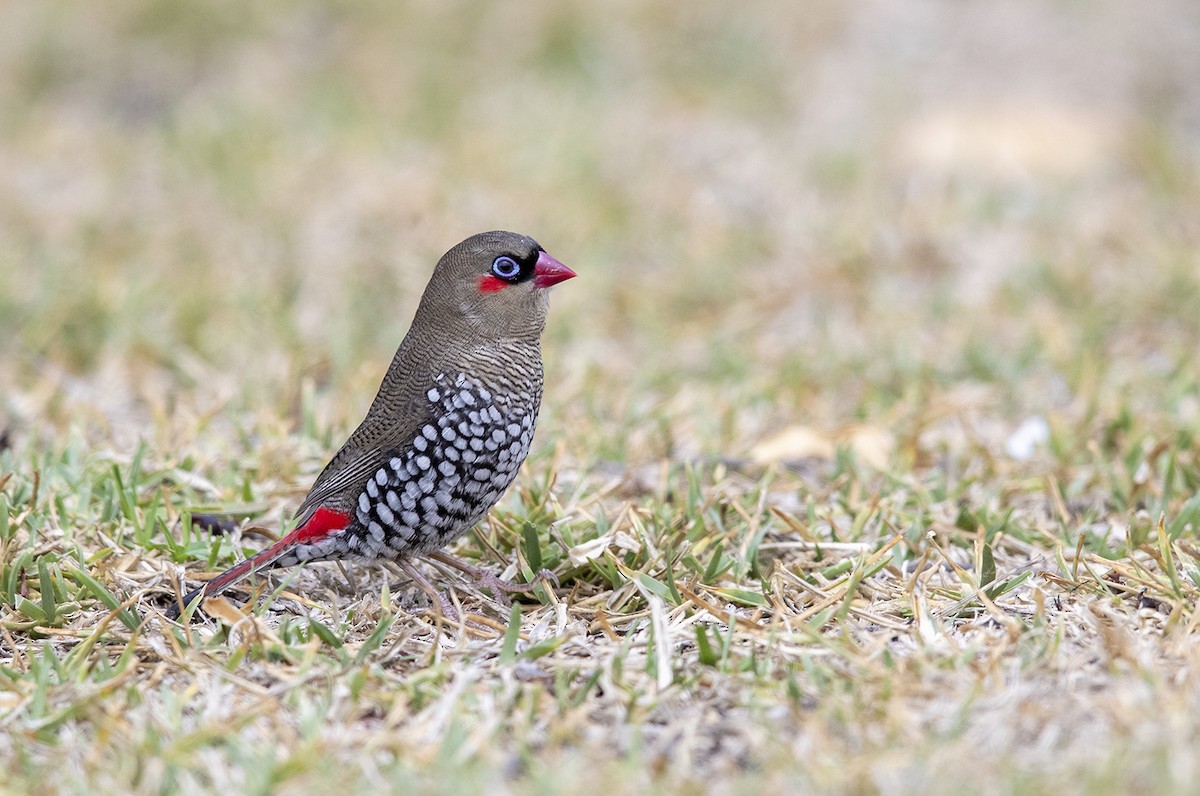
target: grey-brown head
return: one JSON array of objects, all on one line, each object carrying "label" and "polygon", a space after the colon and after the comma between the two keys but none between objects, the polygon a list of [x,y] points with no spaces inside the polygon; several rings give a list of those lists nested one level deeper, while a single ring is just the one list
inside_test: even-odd
[{"label": "grey-brown head", "polygon": [[465,336],[498,339],[537,339],[545,324],[548,301],[546,288],[575,276],[574,272],[547,254],[535,240],[527,236],[505,231],[491,231],[472,236],[452,248],[439,260],[418,308],[418,317],[442,329],[449,328]]}]

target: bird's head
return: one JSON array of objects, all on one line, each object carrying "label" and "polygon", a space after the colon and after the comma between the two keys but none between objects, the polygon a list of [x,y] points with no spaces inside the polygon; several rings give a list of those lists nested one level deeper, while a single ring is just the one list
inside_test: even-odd
[{"label": "bird's head", "polygon": [[539,337],[544,326],[548,304],[547,288],[577,275],[573,271],[546,253],[534,239],[511,232],[493,231],[475,235],[454,246],[439,260],[421,303],[420,312],[434,313],[442,323],[453,321],[462,322],[475,335],[498,338],[514,338]]}]

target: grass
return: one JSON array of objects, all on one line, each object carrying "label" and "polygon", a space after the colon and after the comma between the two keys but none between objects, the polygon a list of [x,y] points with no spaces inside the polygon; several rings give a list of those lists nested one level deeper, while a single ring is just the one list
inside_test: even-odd
[{"label": "grass", "polygon": [[[1186,3],[1165,3],[1130,20],[1118,6],[941,8],[934,14],[778,4],[731,18],[718,3],[556,6],[228,4],[130,0],[103,11],[52,2],[0,11],[0,301],[0,792],[532,792],[681,790],[864,793],[1193,792],[1197,769],[1197,591],[1200,587],[1200,281],[1194,59],[1200,28]],[[362,415],[438,253],[485,227],[528,231],[581,276],[556,290],[545,345],[548,384],[534,452],[509,496],[454,552],[513,579],[547,566],[561,581],[506,608],[453,573],[426,568],[475,621],[466,627],[439,621],[413,583],[389,570],[318,565],[255,580],[184,625],[162,617],[173,595],[275,539],[326,459]],[[214,533],[210,514],[238,520]]]}]

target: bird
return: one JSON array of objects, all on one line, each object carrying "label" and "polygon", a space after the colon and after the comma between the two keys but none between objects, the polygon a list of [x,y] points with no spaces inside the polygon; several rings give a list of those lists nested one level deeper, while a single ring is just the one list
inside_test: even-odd
[{"label": "bird", "polygon": [[317,561],[394,562],[440,603],[443,613],[455,614],[448,600],[410,562],[415,556],[435,559],[469,573],[502,600],[501,592],[528,589],[530,584],[512,584],[441,551],[481,521],[512,484],[530,449],[542,395],[544,378],[540,342],[547,316],[549,288],[577,275],[545,251],[532,237],[505,231],[490,231],[471,236],[447,251],[435,266],[408,329],[363,420],[321,472],[295,513],[294,529],[266,548],[191,591],[167,610],[172,619],[199,597],[216,596],[255,572]]}]

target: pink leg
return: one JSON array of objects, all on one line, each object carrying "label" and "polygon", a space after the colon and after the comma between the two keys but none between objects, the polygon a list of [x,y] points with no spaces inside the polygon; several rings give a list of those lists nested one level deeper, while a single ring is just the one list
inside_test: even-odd
[{"label": "pink leg", "polygon": [[559,586],[559,580],[553,572],[547,569],[542,569],[535,573],[533,582],[524,584],[514,583],[504,580],[487,570],[468,563],[461,559],[441,551],[434,551],[423,554],[428,558],[442,563],[459,570],[477,581],[478,587],[490,590],[497,600],[506,607],[510,604],[507,593],[529,592],[538,586],[552,582],[555,587]]},{"label": "pink leg", "polygon": [[448,620],[452,622],[460,621],[459,613],[445,593],[441,592],[408,561],[404,559],[399,559],[395,563],[428,595],[436,601],[443,616]]}]

